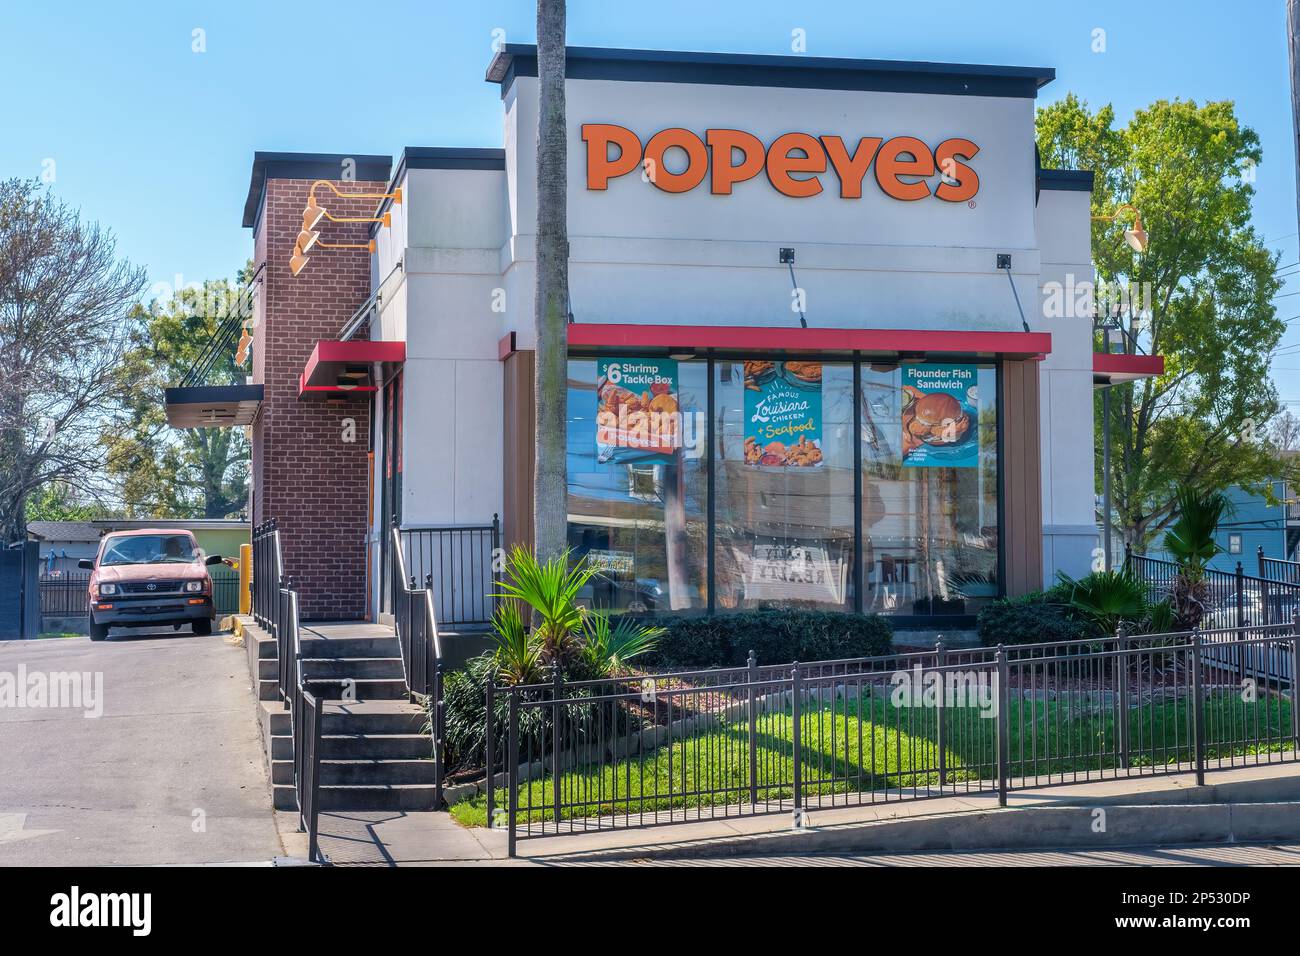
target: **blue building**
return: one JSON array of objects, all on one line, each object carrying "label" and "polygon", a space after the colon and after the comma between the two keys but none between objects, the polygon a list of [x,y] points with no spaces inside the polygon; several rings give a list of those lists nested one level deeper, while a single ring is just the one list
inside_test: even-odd
[{"label": "blue building", "polygon": [[[1300,504],[1295,489],[1289,488],[1284,481],[1273,481],[1271,490],[1279,503],[1271,506],[1262,493],[1256,494],[1240,486],[1232,486],[1225,492],[1232,505],[1231,511],[1219,524],[1216,535],[1221,551],[1209,564],[1210,569],[1232,573],[1240,561],[1247,575],[1259,575],[1258,557],[1262,550],[1263,557],[1295,561],[1300,559]],[[1170,556],[1162,546],[1163,535],[1159,535],[1149,551],[1149,556],[1168,560]]]},{"label": "blue building", "polygon": [[1274,481],[1271,491],[1279,503],[1271,506],[1263,494],[1255,494],[1236,485],[1226,491],[1234,510],[1219,525],[1216,536],[1222,551],[1209,565],[1213,568],[1232,572],[1240,560],[1247,574],[1259,574],[1257,558],[1260,553],[1267,558],[1297,560],[1297,546],[1300,541],[1300,505],[1295,498],[1295,490],[1287,487],[1286,482]]}]

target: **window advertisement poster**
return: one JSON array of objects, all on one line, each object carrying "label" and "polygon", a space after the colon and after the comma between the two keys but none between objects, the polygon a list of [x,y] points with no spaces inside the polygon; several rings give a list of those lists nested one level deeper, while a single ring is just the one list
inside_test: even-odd
[{"label": "window advertisement poster", "polygon": [[820,362],[751,360],[744,362],[745,397],[744,402],[745,427],[744,456],[747,464],[762,468],[820,468],[823,462],[821,443],[822,409],[822,366]]},{"label": "window advertisement poster", "polygon": [[751,600],[791,601],[795,600],[842,605],[846,596],[848,564],[842,557],[832,557],[827,548],[819,546],[788,546],[757,543],[751,558],[745,555],[745,599]]},{"label": "window advertisement poster", "polygon": [[670,463],[681,446],[681,422],[678,363],[671,359],[643,359],[610,358],[597,361],[597,400],[596,429],[597,459],[598,463]]},{"label": "window advertisement poster", "polygon": [[902,432],[902,465],[912,467],[976,468],[979,459],[977,365],[918,364],[902,366],[903,411],[901,416]]}]

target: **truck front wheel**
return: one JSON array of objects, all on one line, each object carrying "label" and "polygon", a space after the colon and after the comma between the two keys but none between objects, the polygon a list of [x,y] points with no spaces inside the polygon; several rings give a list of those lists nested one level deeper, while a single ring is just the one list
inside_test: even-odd
[{"label": "truck front wheel", "polygon": [[193,621],[192,626],[193,634],[200,636],[209,636],[212,632],[212,621],[206,618]]},{"label": "truck front wheel", "polygon": [[102,641],[106,639],[108,635],[109,627],[107,624],[101,624],[95,623],[92,618],[90,625],[90,632],[89,636],[92,641]]}]

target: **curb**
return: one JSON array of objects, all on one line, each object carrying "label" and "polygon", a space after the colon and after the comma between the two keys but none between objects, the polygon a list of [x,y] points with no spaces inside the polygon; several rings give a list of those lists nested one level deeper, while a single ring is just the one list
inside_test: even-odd
[{"label": "curb", "polygon": [[718,857],[799,855],[837,853],[908,853],[912,852],[1038,849],[1117,848],[1122,846],[1251,842],[1284,842],[1300,839],[1300,802],[1045,806],[948,813],[925,817],[817,827],[817,811],[807,812],[805,827],[752,835],[742,835],[655,846],[649,845],[544,857],[548,861],[658,860]]}]

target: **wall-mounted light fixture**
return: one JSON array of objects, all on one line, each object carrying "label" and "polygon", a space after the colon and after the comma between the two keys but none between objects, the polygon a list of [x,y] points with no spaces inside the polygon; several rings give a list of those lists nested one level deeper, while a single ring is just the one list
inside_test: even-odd
[{"label": "wall-mounted light fixture", "polygon": [[302,215],[302,229],[296,238],[294,250],[289,262],[291,274],[295,276],[299,275],[311,259],[306,254],[314,247],[325,249],[366,249],[373,254],[377,245],[374,240],[364,243],[328,243],[320,240],[320,233],[315,227],[323,220],[338,223],[379,223],[386,228],[391,228],[391,213],[386,212],[380,216],[361,217],[335,216],[317,201],[315,193],[318,187],[325,186],[341,199],[391,199],[394,204],[402,204],[402,191],[400,187],[385,193],[366,193],[344,192],[327,180],[317,180],[310,186],[307,204]]},{"label": "wall-mounted light fixture", "polygon": [[1121,215],[1127,211],[1133,214],[1133,224],[1131,228],[1125,229],[1123,235],[1129,246],[1137,253],[1145,253],[1149,245],[1148,235],[1143,227],[1139,211],[1132,204],[1120,204],[1112,215],[1106,216],[1093,216],[1092,220],[1114,222],[1120,219]]}]

